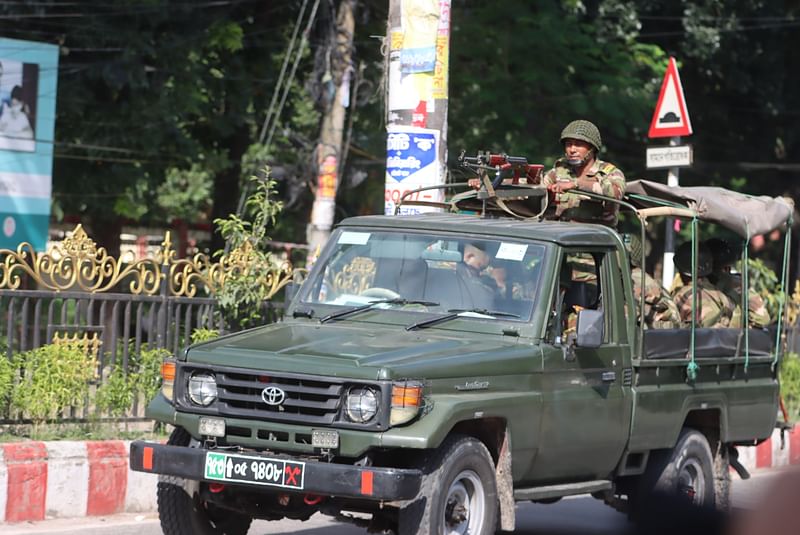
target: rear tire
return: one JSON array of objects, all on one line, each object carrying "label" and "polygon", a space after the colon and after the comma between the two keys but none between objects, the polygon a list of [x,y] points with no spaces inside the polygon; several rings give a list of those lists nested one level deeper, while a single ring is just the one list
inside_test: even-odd
[{"label": "rear tire", "polygon": [[686,428],[681,431],[674,449],[652,453],[645,472],[642,477],[639,496],[646,499],[658,494],[686,498],[692,505],[713,507],[715,502],[714,459],[707,440],[704,435],[693,429]]},{"label": "rear tire", "polygon": [[[199,491],[201,482],[169,476],[160,476],[157,489],[157,503],[160,522],[164,535],[247,535],[252,519],[248,516],[217,507],[200,499]],[[192,436],[182,428],[178,427],[173,430],[168,440],[167,445],[192,446]]]},{"label": "rear tire", "polygon": [[495,533],[498,515],[498,500],[494,464],[486,447],[474,437],[454,436],[448,438],[425,464],[422,484],[416,499],[400,510],[398,520],[398,535],[489,535]]}]

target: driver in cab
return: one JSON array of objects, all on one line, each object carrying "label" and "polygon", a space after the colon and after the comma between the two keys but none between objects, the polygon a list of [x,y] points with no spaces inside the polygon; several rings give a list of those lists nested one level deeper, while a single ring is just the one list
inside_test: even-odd
[{"label": "driver in cab", "polygon": [[456,265],[456,273],[459,284],[459,288],[464,308],[477,308],[492,309],[499,290],[497,283],[486,271],[493,257],[488,251],[488,244],[481,242],[469,242],[462,245],[462,261]]}]

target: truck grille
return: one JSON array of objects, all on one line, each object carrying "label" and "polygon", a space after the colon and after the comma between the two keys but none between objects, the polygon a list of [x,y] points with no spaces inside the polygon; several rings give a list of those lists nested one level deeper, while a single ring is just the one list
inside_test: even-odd
[{"label": "truck grille", "polygon": [[[218,391],[217,407],[220,415],[296,423],[325,424],[333,423],[339,412],[344,383],[340,381],[316,378],[312,380],[306,376],[286,374],[268,374],[256,371],[223,369],[214,369]],[[283,401],[276,405],[268,405],[261,396],[266,387],[276,387],[284,393]]]}]

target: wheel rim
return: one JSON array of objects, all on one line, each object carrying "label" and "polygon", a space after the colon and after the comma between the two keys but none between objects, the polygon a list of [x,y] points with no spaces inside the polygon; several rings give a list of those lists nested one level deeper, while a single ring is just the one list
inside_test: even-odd
[{"label": "wheel rim", "polygon": [[442,533],[449,535],[480,533],[486,511],[483,485],[478,475],[469,469],[458,474],[448,489],[445,501],[445,506],[442,521],[443,528]]},{"label": "wheel rim", "polygon": [[705,481],[705,476],[701,464],[695,459],[688,459],[681,467],[678,477],[678,489],[679,493],[686,495],[692,503],[700,505],[704,503],[706,486]]}]

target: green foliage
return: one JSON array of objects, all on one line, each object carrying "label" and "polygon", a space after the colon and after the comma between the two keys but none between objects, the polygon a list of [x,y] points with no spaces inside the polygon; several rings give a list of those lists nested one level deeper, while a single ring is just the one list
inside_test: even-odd
[{"label": "green foliage", "polygon": [[616,158],[619,153],[628,154],[638,150],[636,144],[648,124],[667,58],[663,50],[654,44],[637,43],[637,20],[629,5],[614,1],[616,8],[604,8],[602,13],[588,13],[583,2],[527,2],[523,0],[499,0],[491,2],[478,2],[454,8],[450,74],[449,145],[456,149],[490,149],[523,154],[536,161],[551,163],[561,152],[558,137],[561,130],[571,119],[590,119],[598,125],[608,150],[605,154],[625,170],[625,162]]},{"label": "green foliage", "polygon": [[[3,353],[0,357],[0,413],[2,413],[7,401],[9,400],[15,381],[17,371],[13,359],[8,359]],[[0,347],[4,347],[2,344]]]},{"label": "green foliage", "polygon": [[780,371],[781,394],[790,414],[790,419],[796,420],[800,418],[800,356],[793,353],[789,353],[783,358]]},{"label": "green foliage", "polygon": [[780,292],[780,280],[774,271],[767,266],[761,259],[748,258],[748,263],[750,267],[749,274],[749,288],[761,296],[773,321],[777,321],[778,315],[785,301],[785,295]]},{"label": "green foliage", "polygon": [[139,353],[130,355],[129,366],[127,370],[120,365],[115,366],[97,390],[95,397],[95,402],[98,409],[106,411],[113,416],[118,417],[130,410],[135,399],[141,398],[148,401],[154,397],[160,388],[160,369],[162,361],[170,353],[164,349],[151,349],[143,346]]},{"label": "green foliage", "polygon": [[196,344],[212,340],[218,338],[220,335],[219,331],[212,329],[199,328],[194,330],[191,334],[191,343]]},{"label": "green foliage", "polygon": [[167,172],[164,182],[157,188],[158,196],[157,204],[171,217],[188,220],[194,218],[208,203],[210,199],[213,176],[205,167],[195,163],[188,169],[171,168]]},{"label": "green foliage", "polygon": [[135,397],[135,378],[125,373],[121,366],[116,366],[98,389],[95,395],[95,403],[98,409],[102,411],[106,411],[111,415],[115,417],[121,416],[132,407]]},{"label": "green foliage", "polygon": [[16,355],[12,366],[22,369],[22,375],[11,396],[11,407],[20,410],[34,421],[40,423],[70,407],[82,407],[89,393],[89,382],[94,379],[97,361],[78,344],[51,344]]},{"label": "green foliage", "polygon": [[[217,294],[217,299],[226,323],[234,330],[256,326],[262,318],[261,311],[264,301],[268,296],[268,289],[265,283],[275,271],[275,263],[272,253],[263,247],[269,239],[267,231],[283,208],[283,203],[275,199],[275,182],[269,178],[269,168],[263,169],[264,180],[257,177],[251,178],[254,189],[247,199],[243,217],[232,214],[226,218],[217,218],[214,222],[220,233],[230,245],[230,251],[238,251],[245,256],[245,263],[237,268],[230,271]],[[217,256],[221,256],[223,252],[218,250]]]}]

